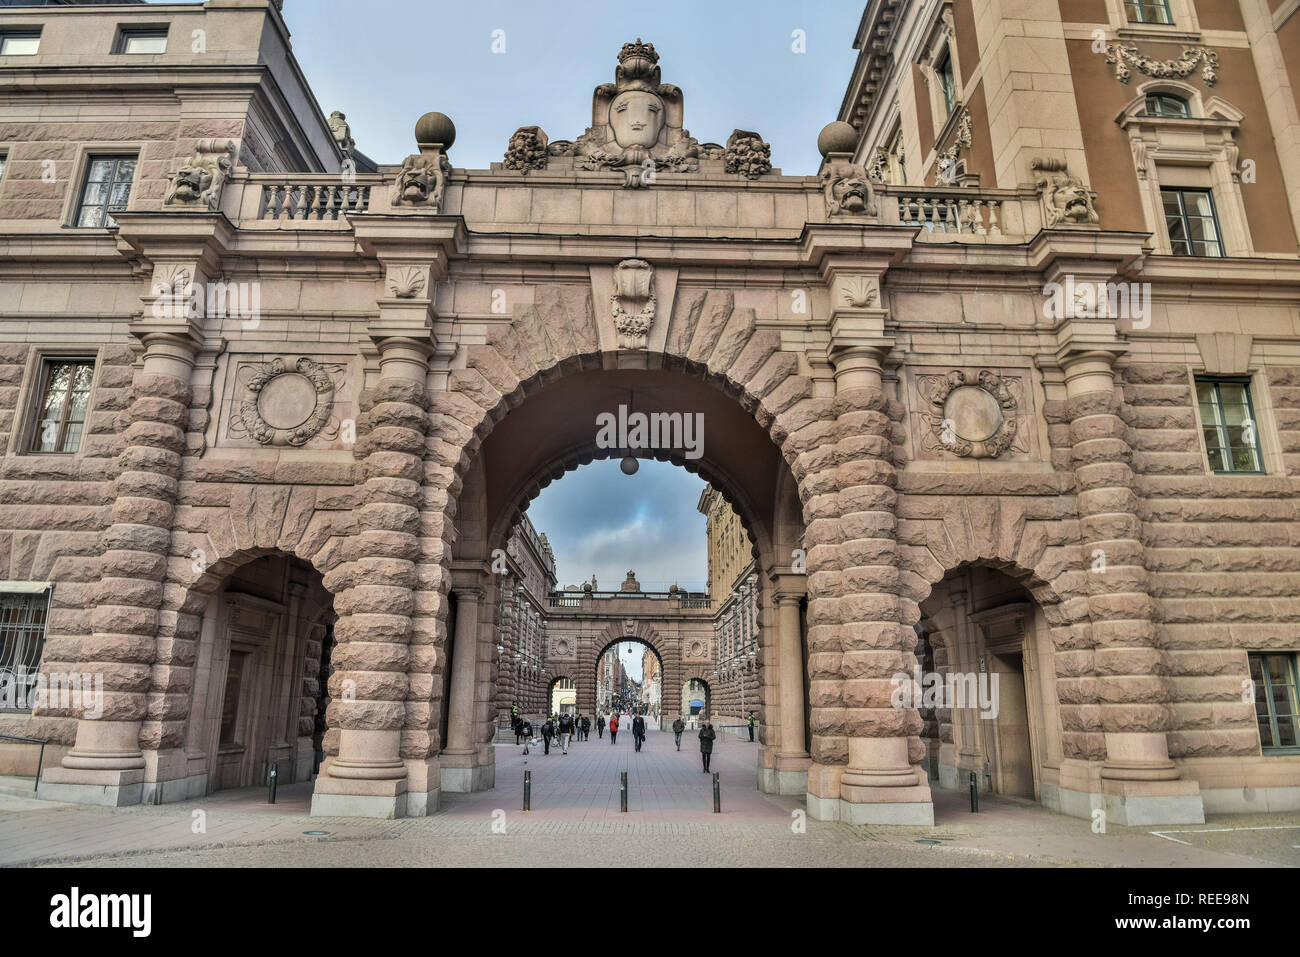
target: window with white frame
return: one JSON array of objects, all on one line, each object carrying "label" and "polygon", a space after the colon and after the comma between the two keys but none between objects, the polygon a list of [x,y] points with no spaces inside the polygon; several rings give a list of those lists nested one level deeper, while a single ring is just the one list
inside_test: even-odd
[{"label": "window with white frame", "polygon": [[1170,24],[1174,23],[1168,0],[1125,0],[1124,6],[1127,19],[1132,23],[1143,23]]},{"label": "window with white frame", "polygon": [[0,56],[25,56],[38,54],[39,50],[41,34],[41,30],[12,29],[0,31]]}]

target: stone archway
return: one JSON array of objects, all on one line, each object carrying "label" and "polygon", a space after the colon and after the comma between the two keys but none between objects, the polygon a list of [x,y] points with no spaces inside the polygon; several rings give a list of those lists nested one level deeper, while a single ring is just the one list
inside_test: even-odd
[{"label": "stone archway", "polygon": [[[770,637],[759,667],[769,673],[761,706],[766,734],[761,762],[771,769],[779,763],[782,697],[778,675],[790,668],[796,725],[788,736],[799,745],[781,759],[805,788],[803,658],[799,652],[781,657],[775,593],[804,598],[803,568],[792,568],[802,534],[801,511],[788,460],[797,456],[791,434],[806,425],[814,431],[816,415],[809,409],[807,419],[777,419],[799,401],[811,402],[811,383],[776,353],[776,340],[761,337],[724,345],[735,361],[728,367],[666,356],[662,368],[622,362],[639,357],[609,354],[605,368],[583,355],[563,360],[542,374],[513,340],[466,350],[467,369],[451,373],[456,392],[434,398],[439,431],[458,440],[455,471],[461,488],[444,521],[456,530],[449,570],[458,610],[462,592],[478,605],[495,605],[490,556],[505,541],[521,510],[548,483],[579,465],[620,454],[597,444],[595,413],[630,402],[644,414],[703,415],[707,426],[703,454],[694,459],[675,449],[658,449],[649,454],[699,472],[730,500],[744,520],[762,573],[760,625]],[[469,724],[459,754],[442,756],[445,769],[453,759],[475,766],[491,762],[492,709],[486,697],[494,670],[490,614],[478,613],[480,654],[460,688],[477,688],[480,698],[463,711]],[[675,656],[662,653],[665,687],[680,687],[679,675],[672,673]],[[736,313],[735,334],[753,320],[752,314]],[[594,701],[594,688],[580,694],[581,702]],[[578,681],[591,680],[584,662]],[[799,650],[802,636],[794,634],[792,644]],[[747,370],[748,381],[731,376]],[[486,780],[488,772],[469,772]]]}]

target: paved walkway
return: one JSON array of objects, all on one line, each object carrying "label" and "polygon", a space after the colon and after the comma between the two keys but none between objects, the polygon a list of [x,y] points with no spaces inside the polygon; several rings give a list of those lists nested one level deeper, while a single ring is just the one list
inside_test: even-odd
[{"label": "paved walkway", "polygon": [[[185,803],[115,809],[60,804],[0,795],[0,866],[60,864],[87,866],[403,866],[452,865],[581,866],[632,859],[678,867],[743,866],[1255,866],[1300,865],[1300,815],[1220,817],[1201,827],[1153,830],[1113,827],[1104,835],[1092,834],[1090,821],[1064,817],[1022,800],[983,798],[979,815],[972,815],[963,792],[935,792],[935,828],[867,827],[806,820],[801,798],[763,795],[755,789],[756,746],[729,738],[718,742],[713,763],[721,778],[723,814],[712,813],[711,775],[702,774],[697,741],[688,731],[679,754],[670,733],[651,732],[644,751],[634,753],[630,734],[611,747],[608,737],[570,744],[570,754],[528,755],[512,745],[497,746],[497,788],[487,792],[443,795],[440,812],[427,818],[386,821],[308,817],[311,784],[281,787],[276,806],[266,805],[264,788],[223,792]],[[523,770],[532,771],[532,812],[521,812]],[[619,771],[629,774],[629,813],[619,812]]]}]

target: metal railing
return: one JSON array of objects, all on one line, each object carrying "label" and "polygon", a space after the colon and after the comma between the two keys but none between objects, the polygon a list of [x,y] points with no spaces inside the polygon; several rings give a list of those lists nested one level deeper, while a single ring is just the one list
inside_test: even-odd
[{"label": "metal railing", "polygon": [[45,747],[48,743],[48,739],[41,739],[10,735],[4,734],[0,734],[0,740],[10,740],[23,743],[40,744],[40,750],[33,791],[36,792],[39,787],[39,783],[43,762]]}]

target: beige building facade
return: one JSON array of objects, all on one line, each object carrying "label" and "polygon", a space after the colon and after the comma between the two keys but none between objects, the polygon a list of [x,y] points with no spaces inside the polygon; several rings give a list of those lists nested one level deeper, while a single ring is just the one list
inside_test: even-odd
[{"label": "beige building facade", "polygon": [[[51,741],[41,796],[113,805],[176,800],[255,780],[269,762],[305,774],[319,734],[313,814],[391,817],[433,813],[441,789],[490,788],[503,673],[503,554],[527,503],[548,483],[596,457],[656,456],[698,470],[742,519],[757,577],[759,787],[803,795],[812,817],[884,824],[933,821],[932,788],[979,783],[1071,813],[1130,825],[1200,821],[1206,812],[1300,807],[1295,658],[1300,650],[1300,326],[1299,16],[1293,1],[871,0],[855,43],[861,52],[838,117],[820,136],[821,169],[783,174],[757,131],[689,132],[686,99],[724,93],[673,86],[673,51],[631,41],[594,83],[593,109],[560,132],[522,125],[490,170],[455,167],[453,121],[437,112],[418,118],[412,155],[373,167],[354,147],[344,116],[325,116],[293,59],[279,5],[261,0],[200,3],[0,10],[0,550],[4,665],[44,698],[6,698],[0,733]],[[590,608],[547,607],[546,646],[553,680],[562,640],[583,703],[604,644],[635,637],[661,651],[665,702],[692,678],[664,646],[708,647],[713,609],[680,609],[660,620],[654,597],[592,598],[618,610],[593,634]],[[609,444],[593,420],[626,404],[651,420]],[[0,740],[0,771],[34,771],[32,747]],[[708,425],[698,458],[684,429],[700,415]]]}]

